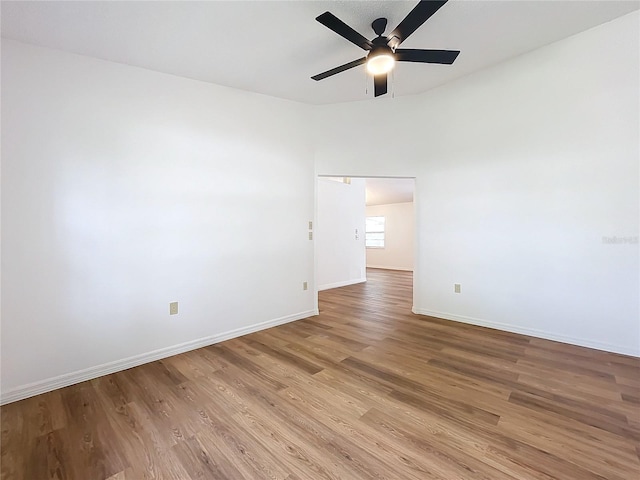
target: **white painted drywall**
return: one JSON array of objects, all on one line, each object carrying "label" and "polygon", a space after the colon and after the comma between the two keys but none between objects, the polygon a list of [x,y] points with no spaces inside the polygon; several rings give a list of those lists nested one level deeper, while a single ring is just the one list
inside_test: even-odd
[{"label": "white painted drywall", "polygon": [[[640,355],[639,243],[604,244],[603,237],[617,237],[637,241],[639,230],[639,14],[634,13],[412,98],[382,98],[372,101],[317,108],[316,172],[320,174],[416,177],[417,236],[418,240],[414,292],[414,310],[418,312],[619,352]],[[452,284],[461,283],[462,292],[455,295]]]},{"label": "white painted drywall", "polygon": [[[640,356],[638,243],[603,243],[603,236],[634,240],[638,236],[639,20],[637,12],[413,98],[384,98],[353,104],[310,107],[171,76],[2,40],[2,400],[16,398],[258,328],[313,312],[313,242],[308,241],[307,223],[313,215],[314,154],[317,174],[415,177],[418,244],[413,296],[416,311]],[[168,316],[168,302],[180,301],[180,315]],[[462,283],[462,294],[453,294],[453,283]],[[300,287],[304,280],[311,282],[306,293]]]},{"label": "white painted drywall", "polygon": [[405,202],[383,205],[366,206],[366,216],[385,216],[385,248],[366,248],[366,267],[412,271],[414,263],[414,241],[415,235],[413,202]]},{"label": "white painted drywall", "polygon": [[[5,401],[205,343],[239,332],[314,314],[313,243],[308,240],[307,227],[314,214],[314,174],[312,146],[307,135],[307,108],[290,102],[136,68],[2,40],[2,396]],[[179,301],[179,315],[168,316],[170,301]],[[309,291],[302,291],[303,281],[309,281]]]},{"label": "white painted drywall", "polygon": [[365,218],[365,180],[355,178],[348,184],[320,177],[317,186],[317,221],[316,230],[317,280],[318,290],[324,290],[366,281],[366,268],[364,238]]}]

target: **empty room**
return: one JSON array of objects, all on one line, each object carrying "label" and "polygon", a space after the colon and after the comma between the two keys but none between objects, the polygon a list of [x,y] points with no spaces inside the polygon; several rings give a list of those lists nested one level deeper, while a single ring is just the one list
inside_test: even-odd
[{"label": "empty room", "polygon": [[[639,0],[262,1],[186,1],[1,1],[1,166],[0,473],[1,480],[314,479],[472,480],[628,480],[640,478],[640,4]],[[411,179],[411,222],[392,261],[382,257],[393,249],[391,201],[366,207],[364,178]],[[326,243],[329,224],[341,225],[340,243]],[[328,211],[321,203],[323,188],[339,192]],[[346,221],[347,199],[358,194],[357,215]]]}]

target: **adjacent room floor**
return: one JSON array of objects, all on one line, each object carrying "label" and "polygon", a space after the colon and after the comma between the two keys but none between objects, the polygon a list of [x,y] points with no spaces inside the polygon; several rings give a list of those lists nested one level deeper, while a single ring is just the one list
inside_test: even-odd
[{"label": "adjacent room floor", "polygon": [[73,479],[77,480],[128,479],[355,479],[374,478],[405,479],[580,479],[631,479],[640,476],[640,359],[411,314],[412,273],[369,269],[367,283],[320,292],[320,315],[10,404],[2,407],[2,479]]}]

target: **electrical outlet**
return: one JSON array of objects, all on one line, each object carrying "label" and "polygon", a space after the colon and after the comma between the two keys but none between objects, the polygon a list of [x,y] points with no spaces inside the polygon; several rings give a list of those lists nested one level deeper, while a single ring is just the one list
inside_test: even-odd
[{"label": "electrical outlet", "polygon": [[313,240],[313,232],[309,232],[308,235],[309,240]]},{"label": "electrical outlet", "polygon": [[313,229],[313,223],[314,222],[310,221],[308,223],[308,229],[311,230]]},{"label": "electrical outlet", "polygon": [[169,305],[169,311],[170,315],[174,315],[178,314],[178,302],[171,302]]},{"label": "electrical outlet", "polygon": [[308,282],[304,281],[306,282],[303,282],[303,290],[306,290],[304,291],[308,290]]},{"label": "electrical outlet", "polygon": [[461,293],[461,285],[459,284],[454,284],[454,293]]}]

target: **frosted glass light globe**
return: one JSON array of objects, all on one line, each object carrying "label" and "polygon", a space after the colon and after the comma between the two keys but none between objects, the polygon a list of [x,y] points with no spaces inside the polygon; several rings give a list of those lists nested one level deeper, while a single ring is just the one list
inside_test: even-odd
[{"label": "frosted glass light globe", "polygon": [[386,74],[394,68],[395,63],[395,59],[393,55],[389,53],[383,53],[372,57],[367,60],[367,71],[373,75],[377,75]]}]

